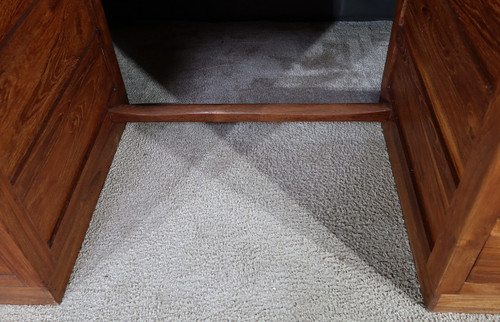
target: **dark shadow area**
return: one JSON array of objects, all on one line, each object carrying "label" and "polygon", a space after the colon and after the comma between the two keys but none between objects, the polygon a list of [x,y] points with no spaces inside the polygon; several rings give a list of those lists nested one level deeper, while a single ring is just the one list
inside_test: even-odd
[{"label": "dark shadow area", "polygon": [[[379,80],[381,76],[384,61],[389,37],[390,22],[364,24],[350,23],[335,24],[329,23],[300,23],[246,22],[242,23],[178,23],[116,28],[112,33],[116,46],[125,57],[121,57],[120,62],[124,78],[134,83],[142,80],[136,74],[137,66],[147,74],[143,84],[136,83],[129,92],[130,100],[135,103],[159,103],[163,102],[194,103],[316,103],[371,102],[378,101]],[[153,79],[156,85],[170,94],[161,96],[158,89],[151,96],[146,93]],[[137,87],[143,87],[144,91],[134,92]]]},{"label": "dark shadow area", "polygon": [[162,0],[124,1],[116,0],[102,0],[109,21],[113,25],[120,24],[124,25],[148,23],[162,21],[257,21],[265,20],[276,21],[326,21],[349,20],[353,21],[391,19],[394,11],[396,0],[311,0],[307,1],[299,0],[262,0],[244,1],[222,0],[172,0],[168,1]]}]

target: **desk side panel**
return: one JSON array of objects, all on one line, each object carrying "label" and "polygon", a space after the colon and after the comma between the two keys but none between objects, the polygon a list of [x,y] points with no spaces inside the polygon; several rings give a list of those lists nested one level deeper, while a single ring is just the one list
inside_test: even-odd
[{"label": "desk side panel", "polygon": [[10,24],[8,35],[0,45],[0,62],[8,62],[0,72],[2,112],[0,119],[2,134],[0,138],[0,174],[2,193],[0,197],[0,229],[2,233],[0,247],[0,303],[19,304],[53,304],[61,301],[75,261],[125,125],[111,123],[107,110],[110,105],[127,103],[125,91],[100,3],[89,0],[38,0],[31,6],[21,5],[10,8],[12,1],[1,6],[11,11],[23,9],[18,22]]}]

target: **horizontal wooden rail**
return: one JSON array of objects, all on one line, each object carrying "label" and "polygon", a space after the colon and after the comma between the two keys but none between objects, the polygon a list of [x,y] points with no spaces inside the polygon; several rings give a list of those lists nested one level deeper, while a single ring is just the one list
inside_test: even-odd
[{"label": "horizontal wooden rail", "polygon": [[280,122],[303,121],[361,121],[380,122],[388,120],[392,109],[388,104],[380,103],[373,104],[181,104],[155,104],[133,105],[121,105],[110,108],[109,112],[112,120],[117,123],[130,122]]}]

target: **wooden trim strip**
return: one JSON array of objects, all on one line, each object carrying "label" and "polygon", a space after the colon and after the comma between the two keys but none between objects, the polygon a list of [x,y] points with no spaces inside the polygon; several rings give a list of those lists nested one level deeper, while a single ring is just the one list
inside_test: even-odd
[{"label": "wooden trim strip", "polygon": [[304,121],[361,121],[380,122],[389,120],[391,109],[390,104],[374,103],[372,104],[179,104],[155,104],[133,105],[121,105],[110,108],[109,112],[113,122],[119,123],[130,122],[281,122]]}]

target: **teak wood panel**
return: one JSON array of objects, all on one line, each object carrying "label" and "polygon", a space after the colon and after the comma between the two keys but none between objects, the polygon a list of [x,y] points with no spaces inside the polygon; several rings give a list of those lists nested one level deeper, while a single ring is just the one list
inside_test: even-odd
[{"label": "teak wood panel", "polygon": [[3,1],[0,10],[0,48],[3,42],[15,25],[31,6],[35,0],[26,0],[24,1]]},{"label": "teak wood panel", "polygon": [[498,220],[479,256],[471,272],[468,277],[467,282],[483,284],[489,283],[494,284],[500,284],[500,223]]},{"label": "teak wood panel", "polygon": [[408,1],[407,9],[405,15],[405,28],[409,41],[409,45],[413,53],[428,94],[433,104],[433,110],[439,123],[440,128],[459,177],[463,171],[470,153],[472,145],[480,130],[484,114],[491,96],[491,89],[487,80],[465,39],[462,37],[456,21],[445,0],[420,0],[418,1]]},{"label": "teak wood panel", "polygon": [[[492,83],[494,72],[500,68],[500,60],[485,62],[479,52],[487,41],[490,58],[500,53],[498,42],[489,42],[491,28],[481,29],[471,26],[471,16],[481,15],[484,24],[498,26],[500,16],[481,12],[498,5],[492,1],[484,1],[471,12],[464,6],[467,15],[455,8],[461,1],[453,1],[450,6],[447,0],[400,1],[398,5],[399,14],[395,18],[390,48],[383,81],[382,98],[393,103],[394,119],[383,126],[386,139],[425,302],[428,308],[437,311],[476,312],[500,313],[500,285],[497,279],[499,272],[496,230],[495,225],[500,216],[500,101],[499,83]],[[436,183],[447,170],[435,162],[436,152],[450,158],[450,167],[458,171],[454,179],[457,186],[446,193],[435,189]],[[440,223],[435,225],[431,236],[425,233],[425,223]],[[441,209],[426,206],[430,199],[442,205]],[[430,114],[420,108],[427,105]]]},{"label": "teak wood panel", "polygon": [[30,148],[51,112],[71,74],[95,31],[88,9],[84,1],[42,0],[33,9],[0,50],[0,63],[2,67],[0,78],[0,100],[2,111],[0,115],[0,132],[2,136],[0,143],[0,167],[8,178],[14,181],[17,168],[22,166],[23,159],[30,152]]},{"label": "teak wood panel", "polygon": [[15,7],[26,9],[17,22],[9,22],[10,29],[0,45],[0,97],[1,101],[0,128],[2,134],[0,140],[0,302],[11,304],[54,304],[61,301],[71,272],[123,129],[124,124],[113,124],[107,114],[107,106],[127,103],[123,82],[119,73],[111,41],[99,2],[83,0],[38,0],[31,6]]},{"label": "teak wood panel", "polygon": [[423,214],[430,214],[423,219],[430,231],[431,243],[436,240],[446,222],[446,213],[456,188],[454,172],[450,167],[449,158],[446,151],[443,147],[441,136],[438,129],[436,129],[434,119],[431,113],[431,106],[424,87],[420,81],[418,73],[406,45],[403,37],[399,37],[398,42],[399,53],[394,67],[393,92],[393,99],[398,108],[397,113],[404,140],[408,148],[408,154],[413,166],[413,174],[417,183],[417,189],[423,205]]},{"label": "teak wood panel", "polygon": [[59,217],[64,208],[79,175],[86,154],[92,143],[105,112],[105,108],[111,95],[112,83],[109,73],[102,73],[107,70],[98,42],[94,41],[85,57],[79,66],[70,84],[55,108],[44,129],[35,142],[32,150],[14,185],[20,199],[25,205],[27,211],[43,239],[48,242]]},{"label": "teak wood panel", "polygon": [[472,49],[480,58],[481,62],[484,67],[493,87],[500,82],[500,64],[497,63],[500,61],[500,38],[498,35],[500,28],[500,1],[482,0],[448,0],[454,10],[461,25],[460,27],[464,28],[468,38],[473,45]]}]

